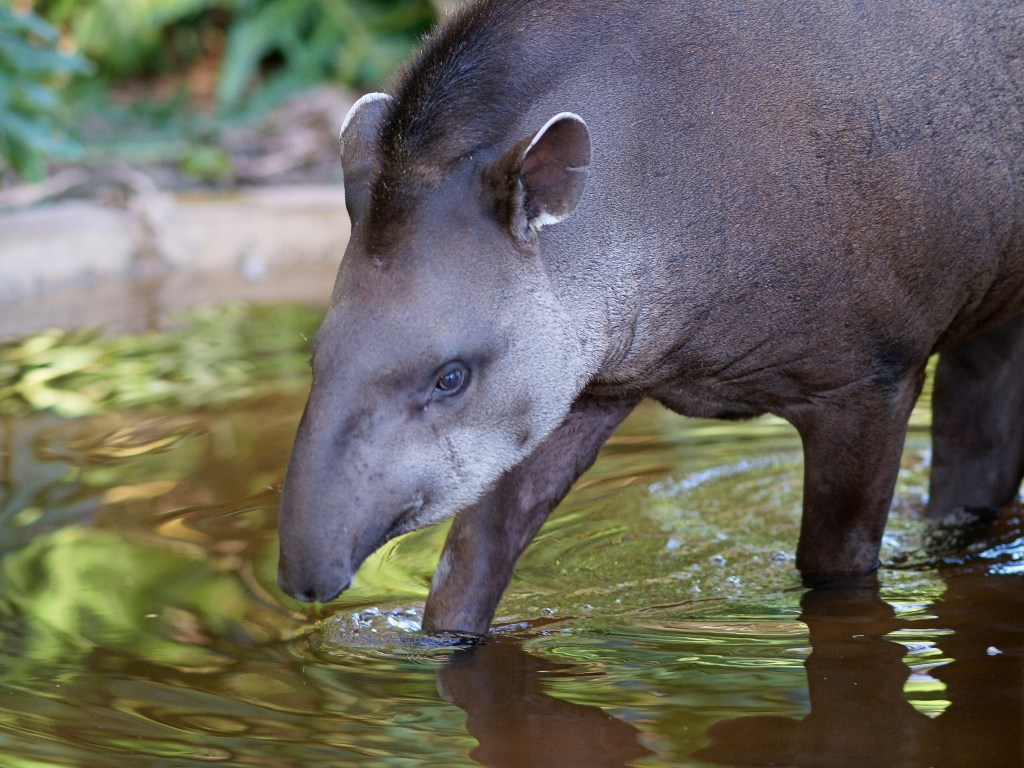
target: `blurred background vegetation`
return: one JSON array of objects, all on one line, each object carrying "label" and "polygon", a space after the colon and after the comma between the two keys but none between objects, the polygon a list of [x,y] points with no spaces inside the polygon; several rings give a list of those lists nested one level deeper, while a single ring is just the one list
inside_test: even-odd
[{"label": "blurred background vegetation", "polygon": [[361,91],[380,86],[419,42],[448,3],[421,0],[0,0],[0,182],[40,180],[55,163],[172,162],[183,172],[207,181],[232,180],[231,155],[220,149],[224,135],[241,126],[253,125],[294,96],[326,83]]}]

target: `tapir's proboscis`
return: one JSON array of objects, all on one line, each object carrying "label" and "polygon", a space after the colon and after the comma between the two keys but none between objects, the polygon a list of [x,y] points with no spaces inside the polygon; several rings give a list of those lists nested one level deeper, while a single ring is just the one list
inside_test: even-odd
[{"label": "tapir's proboscis", "polygon": [[352,229],[328,311],[313,345],[312,384],[282,493],[280,585],[297,599],[329,601],[346,588],[363,560],[390,538],[455,515],[425,606],[424,630],[486,633],[521,551],[638,401],[648,397],[685,416],[739,419],[770,413],[792,422],[802,439],[805,484],[796,565],[807,581],[852,579],[875,570],[908,423],[932,354],[939,354],[933,394],[933,447],[928,516],[996,509],[1016,499],[1024,470],[1024,0],[839,0],[805,3],[696,0],[486,0],[463,7],[443,23],[385,93],[369,94],[353,105],[340,134],[345,193]]}]

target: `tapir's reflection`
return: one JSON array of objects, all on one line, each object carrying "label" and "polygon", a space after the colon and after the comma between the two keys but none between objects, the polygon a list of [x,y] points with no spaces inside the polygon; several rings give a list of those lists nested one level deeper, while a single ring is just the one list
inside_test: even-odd
[{"label": "tapir's reflection", "polygon": [[[963,571],[946,575],[948,592],[930,608],[935,620],[902,622],[873,589],[823,590],[808,592],[802,600],[802,620],[809,626],[812,651],[806,663],[811,711],[803,720],[769,716],[739,718],[718,722],[707,731],[710,746],[695,753],[694,758],[719,764],[750,766],[851,766],[1015,768],[1024,765],[1024,578]],[[945,684],[949,708],[933,720],[910,706],[903,691],[910,672],[903,659],[907,648],[885,635],[906,627],[937,631],[937,646],[953,661],[930,672]]]},{"label": "tapir's reflection", "polygon": [[543,693],[542,677],[559,667],[526,652],[515,639],[500,636],[482,644],[458,650],[438,674],[438,690],[445,699],[467,713],[467,730],[480,743],[470,756],[483,765],[495,768],[572,768],[611,768],[651,753],[639,742],[639,731],[631,725],[609,715],[598,707],[577,704]]},{"label": "tapir's reflection", "polygon": [[[935,619],[902,620],[878,594],[877,587],[811,590],[803,596],[801,618],[809,628],[812,651],[805,664],[811,710],[802,720],[775,716],[744,717],[717,722],[706,734],[710,744],[693,755],[698,761],[739,766],[935,768],[1019,768],[1024,765],[1024,575],[999,575],[963,568],[946,572],[947,592],[928,609]],[[514,638],[503,637],[455,653],[438,675],[440,695],[467,712],[467,729],[480,743],[471,756],[488,767],[620,766],[651,753],[641,745],[638,730],[595,707],[571,703],[543,693],[542,680],[559,666],[526,653]],[[946,686],[947,709],[933,720],[910,705],[903,690],[911,672],[905,661],[907,650],[891,633],[910,628],[935,636],[937,647],[951,662],[929,672]]]}]

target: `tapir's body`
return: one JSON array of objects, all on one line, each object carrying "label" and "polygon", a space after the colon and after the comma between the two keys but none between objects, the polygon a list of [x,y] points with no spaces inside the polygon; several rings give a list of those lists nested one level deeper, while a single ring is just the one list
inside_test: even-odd
[{"label": "tapir's body", "polygon": [[429,629],[485,632],[520,551],[639,399],[650,396],[683,415],[734,418],[774,412],[796,425],[805,453],[805,499],[797,565],[810,578],[861,574],[874,568],[910,413],[930,355],[938,351],[930,513],[1005,505],[1017,495],[1024,468],[1024,8],[1022,0],[774,2],[510,0],[478,3],[449,21],[399,78],[390,96],[367,96],[351,112],[342,133],[342,154],[353,234],[314,353],[314,383],[284,487],[281,586],[303,599],[332,599],[371,550],[394,535],[458,513],[433,584],[424,625]]}]

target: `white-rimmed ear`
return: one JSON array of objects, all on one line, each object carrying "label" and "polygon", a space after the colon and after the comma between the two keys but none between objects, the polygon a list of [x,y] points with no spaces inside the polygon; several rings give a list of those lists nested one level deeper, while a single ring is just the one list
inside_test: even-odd
[{"label": "white-rimmed ear", "polygon": [[350,217],[354,219],[365,211],[368,205],[372,182],[379,167],[379,139],[381,122],[394,99],[385,93],[371,93],[365,95],[354,104],[343,121],[339,138],[346,202]]},{"label": "white-rimmed ear", "polygon": [[533,135],[519,142],[494,163],[489,171],[489,177],[497,189],[509,226],[517,237],[526,241],[542,227],[558,223],[573,213],[582,199],[591,160],[591,142],[588,128],[583,119],[574,113],[563,112],[551,118]]}]

